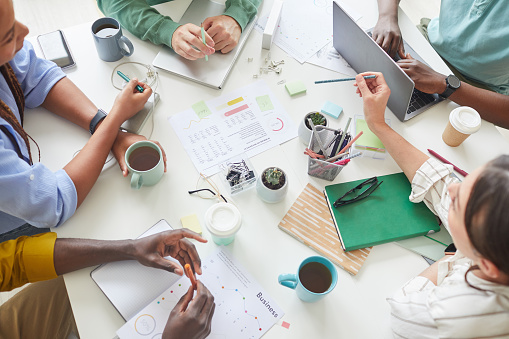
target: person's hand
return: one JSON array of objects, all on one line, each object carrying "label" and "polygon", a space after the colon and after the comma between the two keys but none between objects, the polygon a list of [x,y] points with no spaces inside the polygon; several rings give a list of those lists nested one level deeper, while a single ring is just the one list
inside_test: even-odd
[{"label": "person's hand", "polygon": [[[112,147],[112,152],[116,159],[122,172],[125,178],[128,174],[128,170],[127,166],[125,162],[125,153],[130,146],[134,143],[139,141],[146,140],[146,137],[132,133],[119,131],[116,139]],[[162,152],[164,164],[164,172],[168,171],[167,170],[167,158],[164,149],[158,141],[150,140],[158,145]]]},{"label": "person's hand", "polygon": [[[193,239],[203,243],[208,242],[198,234],[183,227],[182,229],[162,232],[154,235],[134,240],[134,258],[144,265],[150,267],[162,269],[179,275],[183,275],[183,265],[190,264],[194,272],[201,275],[201,261],[194,245],[186,238]],[[179,261],[182,267],[170,260],[163,258],[167,256],[171,256]]]},{"label": "person's hand", "polygon": [[[369,128],[372,130],[376,125],[385,124],[384,112],[391,92],[386,82],[382,73],[371,72],[367,72],[356,75],[356,85],[353,85],[357,87],[356,93],[363,98],[365,118]],[[364,79],[364,77],[369,75],[374,75],[377,77],[373,79]]]},{"label": "person's hand", "polygon": [[[117,96],[114,103],[112,108],[109,114],[119,118],[122,123],[134,115],[143,108],[145,104],[148,100],[152,93],[152,89],[147,85],[141,82],[139,82],[135,77],[126,84],[122,90]],[[144,88],[143,93],[139,92],[136,88],[137,84]]]},{"label": "person's hand", "polygon": [[404,45],[400,28],[396,19],[389,17],[385,16],[380,18],[374,28],[372,33],[372,37],[375,42],[388,54],[394,59],[397,53],[403,59],[405,54]]},{"label": "person's hand", "polygon": [[191,285],[186,294],[181,298],[170,314],[169,318],[164,330],[162,338],[167,339],[200,339],[205,338],[210,334],[212,317],[214,313],[215,309],[214,297],[206,287],[198,279],[196,296],[193,298],[194,289]]},{"label": "person's hand", "polygon": [[215,44],[215,49],[220,51],[224,54],[230,52],[237,45],[241,35],[242,31],[240,26],[235,19],[229,16],[223,15],[219,15],[221,16],[209,17],[203,22],[203,26],[206,31],[210,37],[214,40]]},{"label": "person's hand", "polygon": [[445,83],[446,76],[442,74],[435,71],[428,66],[419,61],[412,58],[410,54],[407,54],[406,58],[402,59],[397,62],[398,64],[404,71],[415,83],[415,88],[423,92],[431,94],[437,93],[439,94],[443,93],[446,89],[446,81]]},{"label": "person's hand", "polygon": [[201,27],[190,23],[183,25],[176,29],[172,37],[172,48],[176,53],[189,60],[194,60],[205,57],[205,55],[212,55],[215,51],[214,47],[215,45],[214,40],[205,31],[205,36],[206,46],[203,42],[201,32]]}]

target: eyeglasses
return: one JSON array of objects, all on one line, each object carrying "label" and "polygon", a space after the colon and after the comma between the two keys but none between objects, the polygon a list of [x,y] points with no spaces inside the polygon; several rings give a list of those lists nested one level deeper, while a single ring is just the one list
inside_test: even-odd
[{"label": "eyeglasses", "polygon": [[[196,185],[196,189],[188,191],[189,194],[192,194],[197,193],[200,198],[205,199],[212,199],[217,198],[217,199],[221,198],[224,202],[228,202],[223,195],[221,195],[218,188],[212,180],[200,173],[200,176],[197,181]],[[200,184],[200,180],[202,180],[207,184],[211,187],[209,188],[198,188],[199,184]],[[209,191],[210,195],[206,194],[202,194]]]},{"label": "eyeglasses", "polygon": [[374,192],[380,185],[383,181],[379,182],[377,177],[373,177],[366,180],[355,187],[336,200],[333,204],[334,207],[338,207],[359,201],[366,198]]}]

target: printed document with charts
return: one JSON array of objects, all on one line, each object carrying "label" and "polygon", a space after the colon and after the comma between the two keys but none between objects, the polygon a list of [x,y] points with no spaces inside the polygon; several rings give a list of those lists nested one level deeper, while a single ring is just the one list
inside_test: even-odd
[{"label": "printed document with charts", "polygon": [[280,102],[263,81],[259,81],[234,91],[207,101],[200,101],[194,104],[187,110],[168,118],[172,126],[197,170],[207,176],[213,175],[219,171],[218,165],[233,157],[243,153],[250,157],[258,154],[293,138],[297,136],[297,130],[295,125]]},{"label": "printed document with charts", "polygon": [[[220,247],[211,255],[202,261],[203,274],[198,277],[214,296],[216,304],[211,326],[211,332],[208,338],[217,339],[226,339],[259,338],[271,328],[285,314],[275,301],[256,281],[232,256],[224,247]],[[160,338],[165,327],[171,311],[180,299],[187,291],[190,285],[190,279],[184,276],[175,283],[132,318],[116,332],[120,339],[133,338]]]}]

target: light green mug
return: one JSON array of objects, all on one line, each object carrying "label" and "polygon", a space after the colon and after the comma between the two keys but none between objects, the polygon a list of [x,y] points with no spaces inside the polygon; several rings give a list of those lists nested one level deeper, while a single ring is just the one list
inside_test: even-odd
[{"label": "light green mug", "polygon": [[161,149],[158,145],[150,141],[145,140],[143,141],[139,141],[131,145],[127,150],[125,154],[125,161],[128,168],[132,174],[131,179],[131,189],[139,189],[143,186],[151,186],[156,184],[161,178],[164,172],[164,163]]}]

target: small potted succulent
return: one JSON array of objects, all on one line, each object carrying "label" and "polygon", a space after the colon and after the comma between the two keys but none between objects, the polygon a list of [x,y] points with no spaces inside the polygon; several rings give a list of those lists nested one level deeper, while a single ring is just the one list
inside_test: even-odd
[{"label": "small potted succulent", "polygon": [[327,119],[322,113],[318,112],[309,112],[304,118],[301,122],[298,128],[298,134],[302,142],[306,145],[308,145],[312,134],[312,129],[309,123],[308,119],[311,119],[312,123],[316,126],[320,125],[327,126]]},{"label": "small potted succulent", "polygon": [[288,190],[288,179],[286,173],[281,169],[277,167],[269,167],[263,171],[258,179],[256,184],[257,192],[260,198],[264,201],[268,203],[276,203],[282,200],[285,196]]}]

